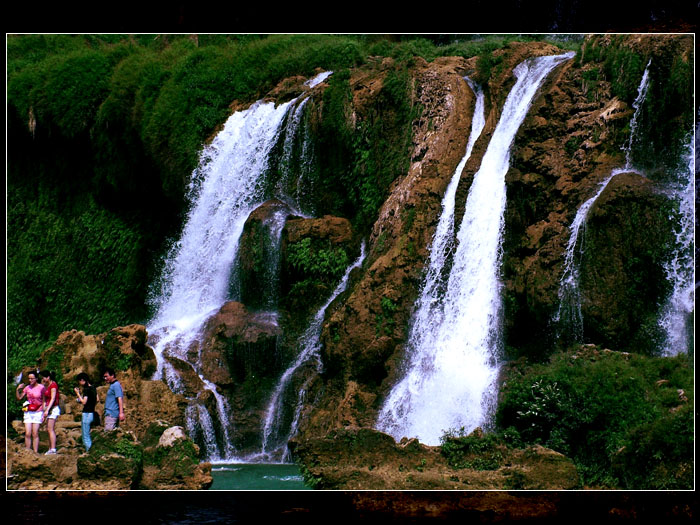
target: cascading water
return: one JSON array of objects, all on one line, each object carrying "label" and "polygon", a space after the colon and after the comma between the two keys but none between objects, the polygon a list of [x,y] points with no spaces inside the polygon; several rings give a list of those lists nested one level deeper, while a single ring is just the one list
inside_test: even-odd
[{"label": "cascading water", "polygon": [[579,266],[580,258],[583,252],[583,243],[578,243],[579,236],[585,229],[585,223],[587,215],[590,209],[609,183],[617,174],[633,171],[632,162],[632,152],[635,141],[639,115],[648,89],[650,60],[643,74],[633,106],[634,112],[630,124],[630,134],[623,148],[625,155],[625,167],[614,169],[608,177],[599,184],[596,194],[581,205],[569,229],[571,233],[567,246],[564,263],[564,271],[561,278],[558,296],[559,300],[559,307],[553,319],[557,332],[557,338],[566,344],[573,342],[583,342],[583,318],[581,308],[581,296],[579,288]]},{"label": "cascading water", "polygon": [[442,203],[442,212],[433,239],[428,263],[428,267],[417,306],[409,339],[411,347],[418,348],[428,343],[423,341],[423,337],[430,337],[434,332],[431,325],[438,326],[439,320],[442,314],[443,303],[446,281],[445,270],[450,264],[450,258],[454,251],[454,222],[456,194],[463,170],[471,154],[474,144],[480,135],[485,124],[484,105],[484,93],[473,81],[465,77],[468,84],[477,97],[473,114],[470,134],[467,145],[465,154],[458,165],[446,190]]},{"label": "cascading water", "polygon": [[[436,303],[435,285],[425,284],[414,319],[408,346],[408,367],[406,375],[391,391],[380,412],[377,427],[397,438],[416,437],[423,443],[436,445],[445,431],[454,430],[470,431],[486,423],[492,408],[498,365],[500,298],[501,285],[498,278],[501,256],[501,242],[506,198],[505,175],[508,170],[511,144],[540,85],[553,68],[575,55],[568,54],[528,59],[513,70],[517,80],[506,100],[501,116],[470,188],[463,219],[457,235],[457,245],[442,304]],[[439,265],[441,241],[434,241],[431,253],[436,250],[435,265]],[[451,213],[448,200],[442,213]],[[431,279],[436,279],[441,271],[433,271]]]},{"label": "cascading water", "polygon": [[665,267],[667,277],[672,286],[672,291],[664,308],[660,323],[666,337],[662,350],[664,355],[675,355],[682,352],[688,352],[691,347],[691,316],[694,311],[693,252],[694,240],[693,236],[694,228],[694,157],[693,140],[688,144],[685,162],[679,174],[679,179],[670,191],[670,198],[678,204],[678,217],[670,217],[677,222],[675,231],[676,241],[675,246],[670,258]]},{"label": "cascading water", "polygon": [[[288,195],[290,191],[286,190],[290,183],[290,179],[289,175],[291,171],[289,168],[293,162],[294,150],[294,144],[305,106],[309,99],[305,97],[297,106],[294,111],[290,111],[285,126],[281,157],[279,163],[282,175],[277,181],[276,190],[279,195]],[[293,200],[298,201],[294,203],[299,208],[298,199]]]},{"label": "cascading water", "polygon": [[[205,389],[212,393],[216,402],[218,422],[212,420],[201,405],[187,410],[189,432],[210,436],[204,440],[207,456],[213,460],[231,458],[234,454],[228,438],[231,410],[226,400],[217,390],[216,386],[201,376],[198,360],[188,359],[188,352],[199,334],[204,322],[228,300],[230,276],[237,254],[240,237],[249,214],[265,200],[264,179],[271,150],[278,141],[285,117],[297,106],[298,98],[279,105],[258,101],[247,110],[234,113],[226,122],[223,129],[201,153],[199,165],[193,174],[188,197],[191,207],[180,239],[173,247],[167,258],[159,289],[153,291],[151,302],[157,311],[147,326],[158,364],[154,379],[163,378],[175,392],[182,392],[182,382],[167,358],[172,357],[189,364],[199,375]],[[217,443],[211,437],[215,425],[223,432],[222,443]],[[331,73],[323,73],[308,84],[311,88]]]},{"label": "cascading water", "polygon": [[625,153],[625,168],[628,170],[632,169],[631,156],[637,136],[636,132],[642,105],[646,97],[647,89],[648,89],[650,60],[645,68],[638,90],[637,96],[633,104],[634,113],[630,125],[630,132],[627,143],[624,147]]},{"label": "cascading water", "polygon": [[619,173],[630,171],[625,168],[617,168],[602,182],[600,183],[596,194],[581,205],[570,227],[571,234],[567,245],[564,263],[564,272],[560,281],[560,286],[558,295],[559,301],[559,307],[553,319],[558,331],[558,337],[561,341],[574,342],[581,342],[583,337],[583,318],[581,308],[581,297],[579,287],[579,268],[580,258],[583,252],[583,243],[578,244],[578,251],[576,249],[580,232],[585,226],[585,221],[589,210],[605,189],[610,181]]},{"label": "cascading water", "polygon": [[[320,355],[321,342],[320,337],[325,313],[330,304],[346,289],[351,272],[362,265],[365,257],[365,245],[363,241],[360,255],[346,270],[341,280],[327,301],[317,312],[306,330],[299,339],[300,354],[282,375],[279,380],[268,405],[265,422],[263,429],[262,451],[259,457],[268,461],[272,460],[285,461],[288,457],[287,442],[296,433],[301,410],[309,381],[322,370]],[[308,377],[296,393],[297,402],[286,433],[283,414],[283,403],[285,398],[294,394],[292,390],[292,379],[301,368],[307,366],[313,366],[314,374]]]}]

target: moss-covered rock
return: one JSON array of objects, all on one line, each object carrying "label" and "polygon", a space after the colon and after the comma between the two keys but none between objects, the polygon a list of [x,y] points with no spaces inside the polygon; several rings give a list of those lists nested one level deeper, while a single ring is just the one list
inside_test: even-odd
[{"label": "moss-covered rock", "polygon": [[275,310],[278,304],[280,281],[280,253],[281,235],[286,219],[291,213],[290,208],[284,203],[275,199],[264,203],[252,212],[246,221],[239,243],[237,264],[234,270],[234,275],[238,289],[234,296],[238,295],[243,303],[251,310]]},{"label": "moss-covered rock", "polygon": [[77,463],[79,477],[86,479],[118,479],[126,483],[132,488],[136,488],[141,478],[143,471],[143,449],[133,433],[119,429],[113,431],[103,432],[95,432],[93,436],[93,445],[88,453],[80,456]]},{"label": "moss-covered rock", "polygon": [[614,177],[589,211],[582,240],[583,252],[580,270],[585,339],[623,350],[652,354],[661,348],[662,330],[659,324],[660,310],[670,290],[664,267],[674,243],[673,224],[669,219],[674,205],[649,179],[635,173],[622,173]]},{"label": "moss-covered rock", "polygon": [[140,488],[147,489],[159,489],[176,488],[199,489],[208,488],[213,481],[210,474],[211,465],[200,463],[200,448],[186,436],[182,427],[171,427],[164,430],[157,445],[144,448],[144,472],[140,484]]},{"label": "moss-covered rock", "polygon": [[420,444],[417,440],[404,439],[398,444],[389,436],[375,430],[349,427],[333,431],[324,437],[292,442],[290,448],[300,466],[306,483],[317,489],[361,490],[430,489],[440,490],[491,489],[571,489],[578,486],[579,478],[573,463],[561,454],[540,446],[517,449],[481,436],[470,437],[470,443],[464,447],[473,449],[466,454],[474,455],[477,447],[482,453],[486,450],[497,451],[498,460],[489,463],[474,461],[454,461],[459,454],[455,446],[466,438],[453,438],[451,451],[446,453],[447,447],[431,447]]}]

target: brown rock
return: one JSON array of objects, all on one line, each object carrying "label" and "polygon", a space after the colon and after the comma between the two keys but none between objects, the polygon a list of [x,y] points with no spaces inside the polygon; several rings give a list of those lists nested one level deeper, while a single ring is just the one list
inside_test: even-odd
[{"label": "brown rock", "polygon": [[291,441],[290,447],[294,455],[308,473],[307,478],[316,488],[344,490],[407,490],[416,489],[457,490],[474,489],[478,490],[529,489],[571,489],[578,486],[578,475],[572,462],[559,453],[537,446],[522,450],[498,447],[499,466],[492,469],[456,468],[450,465],[439,447],[431,447],[420,444],[417,440],[404,440],[397,444],[390,436],[367,428],[347,427],[333,431],[325,437]]}]

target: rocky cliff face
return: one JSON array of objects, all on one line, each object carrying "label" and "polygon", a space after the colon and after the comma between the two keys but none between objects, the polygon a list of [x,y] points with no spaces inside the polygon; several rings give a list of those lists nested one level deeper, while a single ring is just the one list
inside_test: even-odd
[{"label": "rocky cliff face", "polygon": [[[615,169],[625,166],[625,142],[629,137],[629,123],[635,108],[613,94],[613,78],[605,78],[598,65],[574,60],[564,65],[548,78],[515,140],[510,170],[507,175],[508,193],[504,247],[503,273],[505,290],[507,344],[527,355],[542,355],[555,343],[552,319],[558,306],[558,292],[564,268],[564,252],[571,233],[569,228],[580,206],[596,193],[596,189]],[[660,194],[665,186],[659,182],[669,175],[668,168],[653,179],[631,174],[616,176],[591,210],[585,237],[585,262],[581,268],[585,341],[596,341],[621,349],[646,351],[652,344],[643,344],[641,340],[650,335],[652,321],[667,292],[661,268],[661,260],[667,252],[672,225],[668,219],[670,202]],[[690,52],[690,42],[684,38],[633,35],[623,41],[623,48],[645,53],[653,63],[668,60],[668,55],[681,57]],[[589,38],[583,50],[611,45],[612,36]],[[632,285],[632,281],[647,283],[641,287]]]},{"label": "rocky cliff face", "polygon": [[[429,64],[418,62],[413,73],[416,85],[415,97],[424,108],[422,116],[414,123],[412,164],[408,173],[396,180],[372,230],[369,253],[363,273],[346,298],[328,317],[323,333],[325,374],[316,386],[323,389],[323,396],[302,429],[311,433],[323,433],[333,428],[350,425],[373,426],[382,399],[396,380],[401,362],[408,323],[420,284],[421,272],[441,210],[441,201],[446,187],[466,147],[475,96],[461,77],[475,70],[476,60],[442,59]],[[500,74],[492,76],[487,89],[489,97],[486,125],[463,172],[457,199],[456,222],[461,219],[468,188],[500,115],[500,107],[513,81],[510,70],[528,57],[561,53],[555,47],[541,43],[526,45],[516,43],[501,51],[503,68]]]},{"label": "rocky cliff face", "polygon": [[[416,57],[408,67],[411,105],[422,110],[412,122],[409,169],[395,177],[367,235],[367,256],[361,268],[352,273],[346,290],[327,308],[321,336],[322,373],[309,382],[292,451],[322,488],[573,488],[576,484],[575,468],[568,461],[549,450],[501,450],[503,464],[485,474],[466,467],[456,470],[438,451],[414,442],[396,443],[389,437],[372,430],[382,401],[400,377],[408,328],[446,187],[466,148],[475,98],[462,76],[483,74],[476,58],[441,57],[430,63]],[[556,345],[551,321],[556,308],[570,226],[581,204],[593,195],[600,182],[625,163],[624,146],[634,108],[617,94],[614,79],[603,76],[600,65],[577,58],[555,68],[542,86],[512,145],[503,250],[505,357],[546,357]],[[277,380],[299,352],[298,337],[360,251],[361,229],[343,216],[298,217],[285,202],[270,200],[251,213],[242,236],[234,283],[241,300],[225,304],[208,322],[187,355],[200,360],[202,376],[226,396],[237,419],[231,443],[241,454],[258,450],[269,397]],[[670,242],[669,203],[656,178],[629,172],[617,174],[589,212],[581,268],[581,290],[586,339],[621,349],[650,352],[658,306],[667,292],[661,264]],[[60,362],[66,385],[82,370],[96,378],[102,367],[119,359],[125,372],[119,376],[127,392],[127,420],[124,426],[140,442],[152,441],[152,420],[166,421],[157,428],[183,426],[186,401],[194,399],[215,414],[215,401],[189,363],[165,355],[182,378],[184,395],[173,395],[162,382],[149,381],[156,364],[143,327],[131,326],[93,337],[75,331],[64,333],[43,357],[42,367]],[[486,125],[462,173],[458,190],[455,223],[460,222],[469,188],[500,117],[502,105],[515,80],[511,69],[527,58],[561,53],[560,49],[542,42],[514,42],[493,53],[495,65],[483,87],[486,95]],[[376,109],[393,60],[375,59],[350,73],[347,125],[359,133],[359,122]],[[688,38],[628,36],[621,44],[651,57],[690,56],[692,44]],[[141,473],[123,476],[146,488],[174,487],[167,475],[142,467]],[[269,96],[278,101],[288,100],[305,90],[302,77],[282,82]],[[583,52],[620,44],[606,35],[590,38]],[[206,469],[182,477],[184,483],[206,485]],[[316,100],[309,104],[312,125],[328,107]],[[82,472],[97,472],[97,466],[84,459]],[[333,198],[317,193],[311,199],[322,205]],[[146,458],[164,457],[154,444]],[[11,444],[13,458],[28,454]],[[274,297],[259,293],[274,287]],[[77,411],[67,412],[75,426]],[[279,316],[266,312],[274,304]],[[17,474],[16,484],[29,482]]]},{"label": "rocky cliff face", "polygon": [[[307,465],[310,443],[337,429],[373,427],[384,396],[399,377],[407,330],[445,187],[465,147],[474,97],[460,77],[475,70],[475,61],[444,60],[429,65],[418,62],[412,72],[415,83],[414,96],[424,107],[423,116],[414,123],[412,164],[407,174],[396,179],[371,231],[368,260],[341,302],[329,310],[323,332],[324,373],[313,384],[318,401],[305,409],[298,439],[307,444],[296,449]],[[594,195],[600,183],[626,162],[624,148],[634,107],[614,94],[613,79],[594,76],[596,65],[574,59],[555,69],[545,82],[515,140],[507,180],[508,191],[503,264],[506,351],[509,356],[546,357],[557,345],[552,319],[558,306],[565,250],[571,233],[570,226],[581,204]],[[652,352],[658,337],[658,309],[668,291],[662,265],[670,244],[669,200],[663,193],[663,175],[652,179],[638,173],[622,173],[616,176],[589,212],[581,269],[582,312],[585,320],[584,339],[631,351]],[[499,51],[503,67],[491,75],[487,88],[487,123],[461,176],[455,222],[460,220],[471,181],[499,118],[501,105],[514,81],[510,70],[527,57],[561,53],[547,44],[514,44]],[[621,44],[653,56],[666,56],[670,49],[684,57],[689,40],[631,38]],[[325,482],[337,475],[340,485],[355,475],[380,487],[381,473],[328,474],[318,458],[310,461]],[[361,106],[368,83],[365,79],[355,90],[354,104]],[[594,45],[607,45],[604,37]]]}]

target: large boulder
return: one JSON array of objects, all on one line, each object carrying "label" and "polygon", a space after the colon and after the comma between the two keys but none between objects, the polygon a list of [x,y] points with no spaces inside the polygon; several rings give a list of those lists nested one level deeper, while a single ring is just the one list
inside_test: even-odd
[{"label": "large boulder", "polygon": [[238,295],[243,303],[250,309],[262,309],[271,310],[277,307],[279,292],[279,271],[281,234],[287,218],[292,212],[288,205],[281,201],[274,199],[262,204],[251,213],[245,223],[239,244],[238,258],[234,272],[234,287],[238,287]]},{"label": "large boulder", "polygon": [[144,489],[156,489],[160,490],[169,489],[205,489],[212,485],[211,465],[207,463],[203,464],[199,462],[200,448],[190,440],[183,427],[179,426],[164,428],[161,424],[155,423],[151,429],[151,437],[157,436],[158,432],[162,432],[156,446],[146,447],[144,451],[144,469],[139,488]]},{"label": "large boulder", "polygon": [[[462,454],[457,461],[442,448],[423,445],[414,439],[404,439],[398,444],[390,436],[368,428],[348,427],[332,431],[326,436],[291,441],[290,448],[300,465],[307,483],[319,489],[354,490],[407,490],[420,489],[443,490],[489,490],[526,489],[541,490],[572,489],[578,486],[578,474],[572,461],[555,451],[538,446],[517,450],[501,444],[480,448],[479,454]],[[480,434],[475,439],[484,439]]]},{"label": "large boulder", "polygon": [[673,202],[648,179],[636,173],[620,173],[613,178],[591,208],[587,217],[581,264],[582,311],[584,320],[584,336],[587,340],[630,351],[653,353],[660,347],[663,335],[658,322],[659,310],[670,290],[664,266],[675,240],[672,222],[668,219],[673,211]]},{"label": "large boulder", "polygon": [[[205,322],[200,336],[192,345],[187,353],[193,357],[190,363],[167,357],[170,362],[179,363],[180,378],[185,385],[190,405],[196,405],[196,410],[207,410],[211,415],[218,441],[222,441],[223,423],[217,415],[218,407],[212,391],[203,387],[202,381],[194,371],[194,365],[204,379],[214,384],[219,392],[225,397],[231,408],[232,419],[227,430],[231,444],[237,450],[252,449],[260,445],[260,428],[265,415],[265,403],[269,398],[274,384],[287,362],[278,354],[278,341],[282,333],[276,317],[268,312],[250,312],[244,304],[234,301],[226,302],[210,319]],[[203,446],[204,438],[203,429],[195,429],[195,441]]]},{"label": "large boulder", "polygon": [[221,387],[232,387],[254,374],[267,375],[275,371],[275,351],[277,340],[281,333],[276,317],[266,312],[252,312],[241,302],[230,301],[224,304],[217,313],[205,322],[199,342],[199,358],[203,376]]}]

